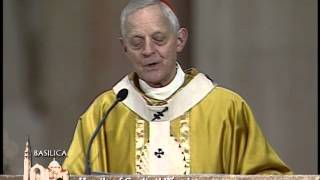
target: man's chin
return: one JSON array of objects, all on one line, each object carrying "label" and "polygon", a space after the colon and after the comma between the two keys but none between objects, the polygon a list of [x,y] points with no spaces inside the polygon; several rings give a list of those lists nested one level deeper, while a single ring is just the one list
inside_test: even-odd
[{"label": "man's chin", "polygon": [[167,77],[164,72],[158,71],[152,71],[144,73],[139,77],[149,85],[153,87],[163,87],[167,85],[171,80],[166,80]]},{"label": "man's chin", "polygon": [[162,78],[160,77],[162,77],[160,72],[157,70],[153,70],[155,71],[150,71],[143,73],[141,77],[140,78],[147,82],[153,82],[151,83],[161,82]]}]

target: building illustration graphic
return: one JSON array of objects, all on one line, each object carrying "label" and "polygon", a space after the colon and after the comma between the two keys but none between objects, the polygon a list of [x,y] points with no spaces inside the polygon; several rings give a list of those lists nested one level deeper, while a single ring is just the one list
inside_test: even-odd
[{"label": "building illustration graphic", "polygon": [[67,170],[62,169],[62,168],[59,163],[55,160],[55,158],[49,163],[48,168],[46,168],[42,166],[37,163],[33,166],[32,165],[32,156],[30,143],[29,138],[26,143],[26,145],[24,153],[24,171],[23,180],[69,180],[69,174]]}]

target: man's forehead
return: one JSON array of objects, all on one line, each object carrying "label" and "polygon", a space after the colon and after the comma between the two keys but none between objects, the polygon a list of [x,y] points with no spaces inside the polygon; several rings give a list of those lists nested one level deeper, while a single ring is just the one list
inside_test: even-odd
[{"label": "man's forehead", "polygon": [[157,34],[168,34],[172,31],[170,31],[170,27],[166,25],[160,26],[145,26],[141,24],[140,25],[134,26],[129,26],[128,29],[127,37],[129,38],[132,37],[143,37],[147,35],[147,36],[151,36]]},{"label": "man's forehead", "polygon": [[159,29],[165,29],[170,28],[169,21],[163,14],[161,11],[159,6],[148,6],[150,7],[146,7],[135,12],[128,16],[128,30],[144,28]]}]

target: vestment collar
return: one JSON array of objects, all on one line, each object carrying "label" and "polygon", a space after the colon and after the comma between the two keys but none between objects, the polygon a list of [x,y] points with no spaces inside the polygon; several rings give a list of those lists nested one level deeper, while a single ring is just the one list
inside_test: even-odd
[{"label": "vestment collar", "polygon": [[193,77],[191,81],[172,96],[167,100],[165,104],[157,106],[152,106],[148,104],[139,90],[135,87],[134,82],[130,80],[129,75],[126,76],[121,80],[113,87],[113,91],[117,94],[122,88],[127,88],[129,92],[127,98],[121,102],[137,114],[142,118],[148,121],[168,121],[175,119],[183,114],[194,106],[207,96],[208,93],[213,90],[217,86],[202,73],[198,73],[195,69],[191,69],[189,72]]}]

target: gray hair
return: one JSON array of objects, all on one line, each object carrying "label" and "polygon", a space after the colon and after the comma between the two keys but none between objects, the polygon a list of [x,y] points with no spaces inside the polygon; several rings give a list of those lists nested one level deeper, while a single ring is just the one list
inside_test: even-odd
[{"label": "gray hair", "polygon": [[169,7],[164,3],[159,0],[130,0],[129,2],[123,10],[122,10],[120,19],[121,23],[121,34],[123,38],[126,37],[127,33],[127,29],[128,29],[127,25],[128,21],[127,23],[128,16],[135,12],[148,6],[159,4],[161,12],[163,13],[165,17],[167,17],[170,23],[173,32],[177,33],[180,28],[180,25],[177,17],[170,7]]}]

